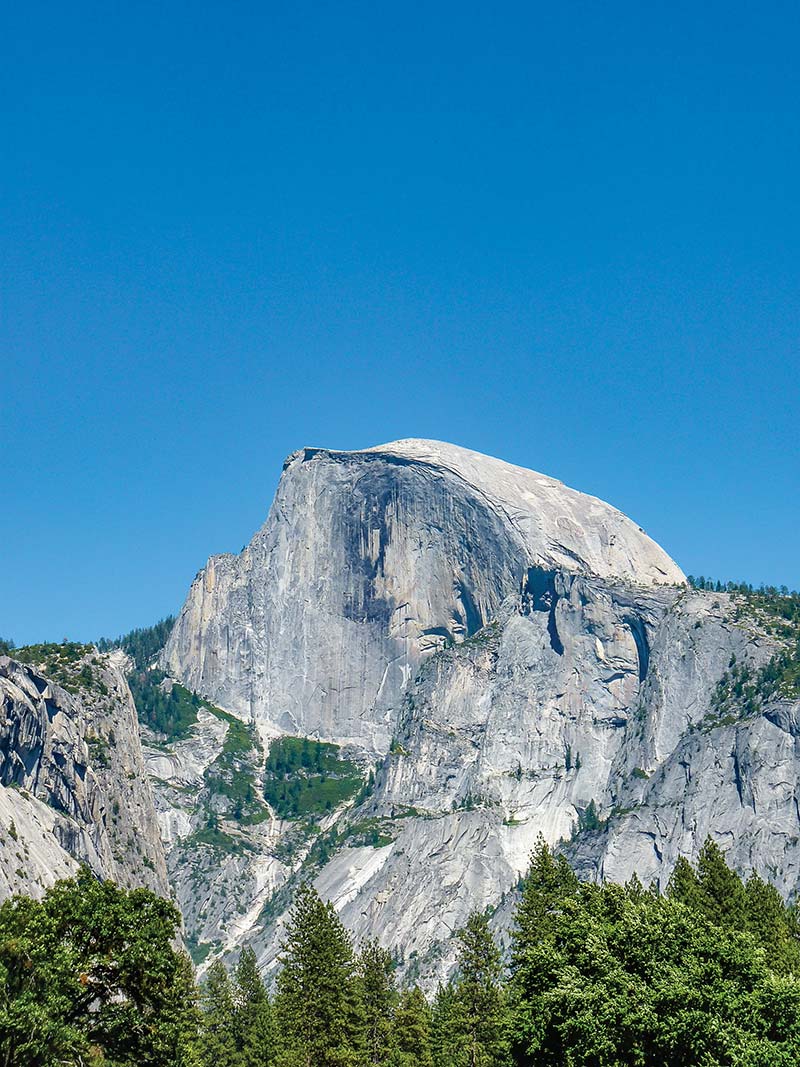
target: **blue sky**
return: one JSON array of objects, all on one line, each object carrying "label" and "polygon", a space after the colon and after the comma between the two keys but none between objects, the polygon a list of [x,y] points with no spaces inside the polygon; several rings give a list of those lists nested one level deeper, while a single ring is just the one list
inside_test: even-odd
[{"label": "blue sky", "polygon": [[3,126],[0,175],[0,446],[2,454],[0,633],[21,642],[115,634],[178,609],[193,574],[213,551],[238,551],[266,516],[284,455],[305,444],[351,449],[410,435],[450,440],[545,472],[614,503],[642,524],[688,572],[799,586],[800,238],[800,18],[796,4],[456,4],[260,4],[6,5],[0,59]]}]

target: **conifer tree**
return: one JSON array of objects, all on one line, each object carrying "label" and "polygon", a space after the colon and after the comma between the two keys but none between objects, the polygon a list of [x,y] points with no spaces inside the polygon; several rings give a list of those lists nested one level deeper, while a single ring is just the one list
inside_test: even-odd
[{"label": "conifer tree", "polygon": [[415,985],[412,989],[403,990],[394,1016],[393,1050],[391,1061],[392,1067],[433,1067],[431,1044],[431,1012],[424,993]]},{"label": "conifer tree", "polygon": [[563,855],[555,856],[540,833],[531,855],[531,864],[523,885],[522,899],[516,914],[515,957],[522,955],[527,947],[533,945],[546,938],[551,925],[550,919],[553,911],[563,899],[575,894],[578,887],[578,879]]},{"label": "conifer tree", "polygon": [[753,873],[745,884],[745,905],[747,920],[747,929],[752,932],[764,949],[769,965],[778,972],[800,974],[800,940],[794,916],[786,907],[777,889]]},{"label": "conifer tree", "polygon": [[684,856],[679,856],[669,880],[666,892],[667,897],[694,908],[698,907],[698,899],[699,889],[697,877],[692,866]]},{"label": "conifer tree", "polygon": [[204,1067],[242,1067],[238,1047],[234,994],[227,970],[221,960],[216,960],[211,965],[201,992],[202,1025],[200,1047]]},{"label": "conifer tree", "polygon": [[267,992],[257,967],[255,954],[251,947],[245,947],[242,951],[236,968],[234,994],[236,1035],[242,1067],[264,1067],[272,1062],[274,1041],[271,1008]]},{"label": "conifer tree", "polygon": [[727,866],[722,852],[717,844],[708,836],[699,854],[697,868],[698,893],[697,900],[698,907],[708,920],[716,925],[744,929],[746,925],[746,901],[744,887],[738,874]]},{"label": "conifer tree", "polygon": [[532,1028],[534,1024],[529,1005],[540,985],[543,946],[552,941],[559,914],[564,902],[577,894],[579,886],[578,879],[562,855],[555,856],[540,833],[531,855],[531,863],[522,887],[522,896],[515,916],[511,960],[511,982],[507,991],[510,1027],[514,1034],[515,1048],[527,1047],[533,1039]]},{"label": "conifer tree", "polygon": [[455,1025],[454,1021],[455,1009],[455,991],[452,981],[444,985],[440,984],[434,997],[431,1013],[431,1050],[434,1067],[452,1067],[453,1061],[453,1050],[455,1042]]},{"label": "conifer tree", "polygon": [[453,1064],[465,1067],[496,1067],[507,1062],[505,1034],[506,1026],[504,998],[500,983],[502,972],[501,956],[489,929],[486,916],[476,912],[469,917],[466,925],[459,933],[458,979],[455,986],[453,1021],[455,1040]]},{"label": "conifer tree", "polygon": [[364,1026],[365,1063],[369,1065],[384,1065],[390,1062],[393,1032],[393,1017],[397,999],[397,993],[393,972],[393,963],[391,953],[381,947],[376,939],[366,944],[358,960],[358,975]]},{"label": "conifer tree", "polygon": [[349,937],[331,904],[323,903],[311,885],[305,882],[298,891],[287,929],[275,1003],[278,1048],[277,1063],[294,1067],[354,1067],[359,1060],[361,1026],[354,954]]}]

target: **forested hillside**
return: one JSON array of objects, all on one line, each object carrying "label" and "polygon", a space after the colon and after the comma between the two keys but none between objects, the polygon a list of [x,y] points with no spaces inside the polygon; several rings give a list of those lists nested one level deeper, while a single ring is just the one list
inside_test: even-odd
[{"label": "forested hillside", "polygon": [[800,1055],[800,932],[794,909],[786,907],[775,889],[754,875],[743,883],[711,840],[706,842],[696,868],[680,860],[663,896],[634,880],[625,886],[580,884],[567,862],[540,839],[521,890],[510,954],[504,960],[490,933],[490,917],[476,912],[456,935],[459,966],[455,978],[428,1001],[418,987],[397,988],[392,956],[375,941],[356,947],[334,911],[307,883],[297,893],[273,991],[266,991],[251,950],[243,951],[231,975],[218,960],[198,991],[187,958],[174,948],[179,916],[172,906],[145,890],[124,891],[95,880],[88,871],[51,889],[42,901],[16,896],[0,907],[0,1059],[5,1067],[53,1067],[57,1064],[104,1064],[120,1067],[480,1067],[604,1067],[667,1063],[674,1067],[796,1064]]}]

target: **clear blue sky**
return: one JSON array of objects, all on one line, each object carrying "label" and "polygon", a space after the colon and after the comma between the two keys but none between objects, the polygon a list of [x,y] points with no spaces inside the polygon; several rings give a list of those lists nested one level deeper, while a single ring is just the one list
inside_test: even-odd
[{"label": "clear blue sky", "polygon": [[303,445],[355,448],[410,435],[447,439],[547,473],[614,503],[636,519],[690,572],[800,586],[800,254],[800,17],[796,3],[427,4],[37,4],[5,5],[0,61],[2,132],[0,179],[0,446],[2,453],[0,633],[20,642],[117,634],[179,608],[190,580],[211,552],[239,550],[265,518],[285,454]]}]

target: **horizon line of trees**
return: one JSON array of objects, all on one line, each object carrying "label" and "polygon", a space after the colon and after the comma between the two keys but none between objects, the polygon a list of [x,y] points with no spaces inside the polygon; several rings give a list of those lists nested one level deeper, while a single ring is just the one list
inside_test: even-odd
[{"label": "horizon line of trees", "polygon": [[504,960],[485,913],[473,913],[457,936],[457,973],[429,1000],[418,986],[399,988],[393,955],[374,940],[357,950],[333,907],[306,882],[298,889],[288,924],[273,995],[265,988],[252,948],[244,948],[232,973],[216,960],[199,990],[188,957],[174,947],[181,919],[174,905],[143,889],[127,891],[95,879],[88,869],[48,890],[40,902],[18,894],[0,905],[0,1063],[5,1067],[50,1067],[66,1064],[112,1067],[553,1067],[637,1067],[641,1065],[773,1067],[800,1063],[800,928],[795,908],[785,904],[776,888],[754,874],[743,882],[709,837],[695,866],[679,858],[665,892],[643,886],[635,876],[626,885],[581,883],[563,855],[553,853],[540,836],[521,889],[508,956]]},{"label": "horizon line of trees", "polygon": [[787,585],[775,586],[762,583],[756,586],[751,583],[744,582],[724,581],[703,576],[696,576],[689,574],[686,581],[695,589],[713,592],[738,593],[748,595],[757,595],[763,597],[800,597],[800,591],[791,589]]}]

